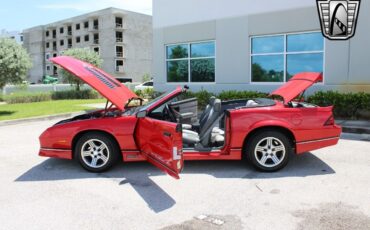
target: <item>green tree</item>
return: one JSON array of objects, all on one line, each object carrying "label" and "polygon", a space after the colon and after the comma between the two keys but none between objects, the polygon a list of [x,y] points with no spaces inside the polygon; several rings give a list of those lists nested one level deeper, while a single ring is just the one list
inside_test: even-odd
[{"label": "green tree", "polygon": [[[74,49],[69,49],[64,52],[63,55],[66,56],[71,56],[80,60],[84,61],[93,65],[97,67],[101,67],[103,61],[97,53],[89,49],[83,48],[72,48]],[[72,74],[62,69],[61,72],[67,82],[73,85],[75,85],[77,91],[80,91],[80,86],[84,83],[81,80]]]},{"label": "green tree", "polygon": [[5,38],[0,38],[0,90],[8,83],[16,84],[20,83],[25,80],[28,72],[32,65],[30,57],[25,49],[20,45],[13,39]]},{"label": "green tree", "polygon": [[142,77],[142,82],[146,82],[151,80],[151,78],[149,74],[147,73],[145,73]]}]

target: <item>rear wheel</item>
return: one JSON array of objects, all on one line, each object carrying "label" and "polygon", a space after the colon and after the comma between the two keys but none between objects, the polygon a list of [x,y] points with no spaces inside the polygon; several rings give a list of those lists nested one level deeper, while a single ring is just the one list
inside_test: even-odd
[{"label": "rear wheel", "polygon": [[247,143],[246,153],[248,161],[256,168],[261,171],[268,172],[272,172],[277,171],[283,168],[287,165],[290,156],[292,152],[292,147],[291,142],[287,136],[280,132],[276,131],[268,130],[270,131],[262,131],[258,133]]},{"label": "rear wheel", "polygon": [[118,149],[115,142],[109,137],[101,133],[96,132],[92,132],[84,135],[78,140],[75,149],[75,153],[78,160],[82,167],[91,172],[103,172],[107,170],[113,166],[117,162],[118,156]]}]

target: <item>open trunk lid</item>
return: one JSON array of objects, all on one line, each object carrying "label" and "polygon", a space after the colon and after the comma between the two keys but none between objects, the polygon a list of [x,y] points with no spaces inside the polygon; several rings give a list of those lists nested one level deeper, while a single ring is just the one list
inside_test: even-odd
[{"label": "open trunk lid", "polygon": [[291,101],[315,83],[322,80],[322,73],[314,72],[303,72],[297,74],[291,78],[288,82],[276,90],[271,93],[270,95],[276,95],[280,96],[284,99],[284,103],[287,103]]},{"label": "open trunk lid", "polygon": [[90,64],[74,58],[67,56],[61,56],[49,59],[54,63],[60,66],[80,79],[89,85],[96,90],[103,96],[113,103],[115,106],[121,110],[123,110],[126,103],[132,98],[137,98],[139,97],[128,88],[113,77],[108,74],[102,70]]}]

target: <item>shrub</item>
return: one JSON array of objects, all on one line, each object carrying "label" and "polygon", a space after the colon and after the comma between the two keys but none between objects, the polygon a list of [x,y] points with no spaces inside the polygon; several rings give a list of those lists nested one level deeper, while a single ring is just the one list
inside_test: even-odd
[{"label": "shrub", "polygon": [[136,95],[145,99],[153,99],[157,97],[161,94],[163,93],[156,91],[155,92],[153,88],[147,88],[143,90],[136,90],[135,93]]},{"label": "shrub", "polygon": [[324,92],[320,91],[312,95],[307,98],[308,102],[321,106],[325,106],[334,105],[334,115],[338,118],[343,118],[358,119],[361,111],[365,110],[366,111],[370,111],[370,93],[366,93],[362,92],[358,93],[341,93],[334,91],[328,91]]},{"label": "shrub", "polygon": [[13,93],[9,95],[4,96],[3,99],[6,103],[10,104],[23,103],[27,103],[36,102],[47,101],[51,100],[51,94],[49,93],[40,93],[22,92],[16,92],[18,93]]},{"label": "shrub", "polygon": [[269,94],[255,91],[241,91],[232,90],[228,91],[223,91],[217,96],[222,100],[228,100],[239,99],[258,98],[263,98],[269,96],[267,95]]},{"label": "shrub", "polygon": [[78,90],[80,91],[74,90],[60,91],[52,92],[51,97],[54,100],[76,99],[95,99],[99,98],[99,94],[95,91],[90,89],[85,89],[87,90]]}]

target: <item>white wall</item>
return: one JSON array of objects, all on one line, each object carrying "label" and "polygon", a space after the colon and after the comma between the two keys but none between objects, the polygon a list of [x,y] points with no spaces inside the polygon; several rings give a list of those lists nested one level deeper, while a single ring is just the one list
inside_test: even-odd
[{"label": "white wall", "polygon": [[153,0],[153,27],[158,28],[177,25],[224,18],[253,14],[298,8],[317,5],[315,0]]}]

